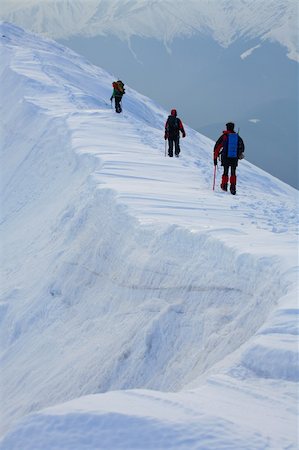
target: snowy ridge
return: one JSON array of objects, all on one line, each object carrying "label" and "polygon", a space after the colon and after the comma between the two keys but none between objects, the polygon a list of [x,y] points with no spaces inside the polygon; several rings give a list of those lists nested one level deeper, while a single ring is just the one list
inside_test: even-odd
[{"label": "snowy ridge", "polygon": [[[3,163],[1,237],[4,255],[1,312],[1,382],[5,388],[1,411],[2,434],[8,432],[0,445],[1,450],[20,448],[20,438],[22,449],[70,449],[75,435],[77,450],[106,448],[266,448],[296,448],[296,383],[298,379],[296,300],[297,191],[242,160],[238,172],[238,197],[211,190],[213,142],[186,127],[187,137],[182,143],[182,159],[164,158],[163,126],[167,113],[150,100],[127,87],[123,115],[116,115],[109,105],[112,76],[91,65],[70,51],[48,40],[42,40],[10,25],[2,25],[1,58],[6,63],[1,66],[3,134],[1,156]],[[15,421],[33,412],[16,425]]]},{"label": "snowy ridge", "polygon": [[[84,36],[115,35],[124,40],[129,40],[132,36],[153,37],[163,41],[167,46],[175,37],[192,35],[200,33],[211,35],[219,43],[224,46],[228,46],[240,37],[249,38],[258,38],[262,41],[267,40],[278,42],[287,48],[289,58],[293,59],[298,61],[298,2],[294,0],[269,0],[265,2],[261,0],[234,0],[233,4],[228,0],[207,1],[189,0],[177,0],[174,7],[173,0],[88,0],[46,0],[42,2],[34,0],[25,3],[21,0],[3,0],[1,7],[1,19],[9,21],[32,31],[46,34],[54,38],[67,38],[76,34],[80,34]],[[33,22],[35,28],[31,28]]]}]

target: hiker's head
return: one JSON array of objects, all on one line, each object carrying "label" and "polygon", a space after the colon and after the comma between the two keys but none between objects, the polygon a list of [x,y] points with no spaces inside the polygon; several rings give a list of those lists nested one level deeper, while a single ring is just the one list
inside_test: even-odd
[{"label": "hiker's head", "polygon": [[176,109],[172,109],[171,112],[171,116],[177,117],[175,116],[177,116],[177,112]]},{"label": "hiker's head", "polygon": [[226,123],[227,132],[228,131],[234,131],[234,128],[235,124],[231,122],[230,122]]}]

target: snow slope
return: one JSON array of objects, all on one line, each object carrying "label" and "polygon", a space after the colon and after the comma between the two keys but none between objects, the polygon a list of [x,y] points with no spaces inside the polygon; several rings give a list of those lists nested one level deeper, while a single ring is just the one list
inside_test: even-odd
[{"label": "snow slope", "polygon": [[124,114],[116,115],[109,105],[113,77],[57,43],[26,33],[11,24],[1,24],[1,137],[1,241],[2,291],[0,307],[1,331],[1,449],[130,449],[163,448],[296,449],[298,441],[296,424],[298,372],[297,246],[298,192],[243,160],[238,167],[238,196],[211,190],[213,169],[212,156],[213,142],[186,126],[187,136],[182,142],[182,156],[178,159],[164,158],[163,128],[167,113],[152,101],[128,87],[123,102]]},{"label": "snow slope", "polygon": [[135,35],[149,38],[153,37],[163,41],[167,46],[175,37],[184,36],[189,36],[200,33],[210,35],[219,43],[224,46],[228,46],[241,36],[247,39],[257,38],[263,41],[268,40],[278,42],[288,49],[288,57],[298,61],[298,0],[233,0],[186,0],[176,0],[175,7],[173,0],[51,0],[26,0],[2,0],[1,7],[1,19],[9,21],[32,31],[46,34],[56,39],[65,38],[79,34],[83,36],[114,35],[123,40],[128,39]]}]

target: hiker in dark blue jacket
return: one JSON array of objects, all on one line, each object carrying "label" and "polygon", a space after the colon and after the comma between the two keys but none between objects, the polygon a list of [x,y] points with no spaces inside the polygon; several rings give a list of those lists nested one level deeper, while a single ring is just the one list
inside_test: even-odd
[{"label": "hiker in dark blue jacket", "polygon": [[230,190],[231,194],[236,195],[236,184],[237,180],[236,173],[236,169],[238,165],[238,160],[244,158],[244,154],[245,148],[244,143],[242,139],[239,134],[234,131],[234,123],[228,122],[226,125],[227,130],[223,131],[223,134],[219,138],[216,143],[214,147],[214,164],[216,167],[219,154],[221,157],[221,164],[224,170],[223,171],[222,180],[220,185],[222,190],[227,191],[229,178],[228,176],[230,167]]},{"label": "hiker in dark blue jacket", "polygon": [[164,139],[167,140],[169,145],[168,152],[169,157],[173,157],[173,147],[175,147],[175,156],[179,158],[180,148],[179,142],[180,136],[180,130],[184,139],[186,134],[181,120],[177,117],[177,113],[176,109],[172,109],[170,114],[165,124],[165,130]]}]

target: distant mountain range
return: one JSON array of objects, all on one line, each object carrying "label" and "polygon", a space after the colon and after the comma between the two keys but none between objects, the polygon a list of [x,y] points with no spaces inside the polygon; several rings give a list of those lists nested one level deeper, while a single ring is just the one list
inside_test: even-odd
[{"label": "distant mountain range", "polygon": [[134,36],[160,39],[167,46],[177,37],[188,37],[198,34],[209,35],[222,46],[227,47],[241,37],[247,39],[258,38],[262,42],[266,41],[277,42],[287,48],[288,57],[298,61],[298,43],[296,33],[298,14],[298,2],[294,0],[222,0],[175,0],[98,0],[45,0],[41,2],[37,0],[1,0],[1,19],[14,23],[32,31],[45,34],[56,39],[67,38],[78,35],[86,37],[92,37],[100,35],[114,35],[123,40],[128,40]]}]

